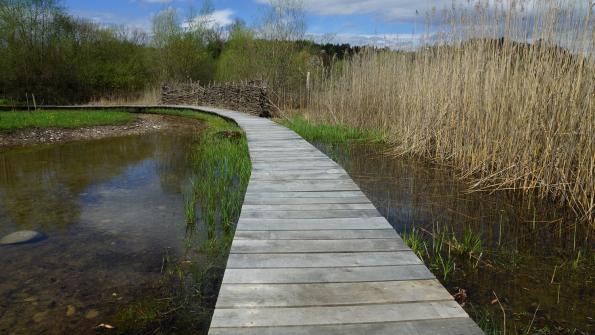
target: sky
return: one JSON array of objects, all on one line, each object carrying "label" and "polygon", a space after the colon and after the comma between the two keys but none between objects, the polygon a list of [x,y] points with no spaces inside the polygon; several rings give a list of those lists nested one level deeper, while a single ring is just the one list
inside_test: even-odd
[{"label": "sky", "polygon": [[[412,44],[424,30],[424,14],[434,8],[440,9],[451,4],[453,0],[303,0],[307,16],[307,36],[319,42],[347,43],[359,45],[391,46]],[[63,0],[62,5],[74,16],[90,19],[103,25],[125,25],[149,31],[151,18],[160,11],[175,8],[181,13],[187,13],[191,7],[198,11],[202,5],[202,0]],[[211,19],[223,27],[230,24],[236,19],[241,19],[249,25],[255,25],[269,6],[269,0],[212,0],[214,11]]]}]

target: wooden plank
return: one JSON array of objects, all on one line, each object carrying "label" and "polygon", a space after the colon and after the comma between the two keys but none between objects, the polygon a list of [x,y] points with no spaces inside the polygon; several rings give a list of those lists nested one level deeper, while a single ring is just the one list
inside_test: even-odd
[{"label": "wooden plank", "polygon": [[251,218],[241,218],[238,220],[237,231],[248,230],[254,231],[271,230],[275,230],[279,231],[288,230],[305,230],[309,231],[318,230],[341,230],[345,229],[352,230],[357,230],[361,229],[366,230],[382,229],[384,230],[392,228],[385,218],[343,218],[321,219],[273,219]]},{"label": "wooden plank", "polygon": [[[261,181],[248,186],[248,190],[255,190],[285,188],[305,188],[312,189],[317,186],[320,187],[316,190],[312,191],[292,191],[295,192],[316,192],[322,190],[327,191],[359,191],[358,187],[352,180],[340,180],[324,181],[300,180],[298,181],[285,181],[281,183],[274,181]],[[275,190],[270,192],[276,192]]]},{"label": "wooden plank", "polygon": [[303,253],[281,254],[230,254],[227,267],[230,268],[290,268],[335,267],[353,267],[374,266],[422,264],[418,257],[411,251],[395,251],[393,252],[367,252],[345,253]]},{"label": "wooden plank", "polygon": [[223,281],[224,284],[239,284],[243,283],[266,284],[316,283],[368,282],[433,279],[434,277],[430,271],[422,264],[415,264],[411,265],[389,266],[353,267],[329,267],[307,268],[268,268],[226,269]]},{"label": "wooden plank", "polygon": [[[280,159],[286,159],[292,157],[296,158],[300,158],[312,160],[316,160],[320,159],[320,157],[309,155],[303,155],[298,153],[294,153],[285,155],[279,154],[269,154],[255,153],[251,153],[249,157],[255,161],[264,160],[274,162]],[[304,170],[308,170],[307,167],[299,166],[298,169],[300,168]],[[267,167],[258,167],[262,169]],[[340,167],[336,166],[335,169],[337,169]],[[296,170],[294,166],[293,170]]]},{"label": "wooden plank", "polygon": [[317,173],[319,172],[311,173],[270,173],[256,172],[251,178],[251,180],[256,181],[274,181],[281,182],[287,180],[348,180],[352,179],[346,174],[340,173]]},{"label": "wooden plank", "polygon": [[214,313],[211,324],[211,328],[226,327],[261,327],[284,326],[325,325],[334,324],[375,323],[454,318],[467,316],[461,307],[454,301],[442,301],[438,302],[426,302],[402,304],[363,305],[323,307],[288,308],[243,308],[231,309],[217,308]]},{"label": "wooden plank", "polygon": [[308,169],[313,167],[332,168],[340,168],[337,164],[331,161],[315,161],[309,162],[305,161],[299,162],[296,161],[292,162],[286,162],[273,161],[269,162],[253,162],[251,166],[255,169],[265,169],[274,168],[278,171],[280,168],[303,169]]},{"label": "wooden plank", "polygon": [[[252,178],[280,177],[284,177],[287,178],[292,179],[293,176],[301,176],[306,177],[323,176],[331,178],[337,177],[336,175],[349,178],[349,175],[343,170],[340,168],[338,169],[328,169],[324,172],[312,171],[304,171],[300,172],[290,171],[267,171],[253,172],[251,175],[251,180],[255,180]],[[317,179],[316,177],[311,179]]]},{"label": "wooden plank", "polygon": [[[248,185],[248,191],[251,192],[316,192],[321,189],[328,191],[359,191],[359,188],[352,181],[348,180],[322,181],[317,181],[302,180],[298,181],[286,182],[280,183],[263,181],[257,184]],[[317,183],[322,185],[319,187],[316,185]]]},{"label": "wooden plank", "polygon": [[456,318],[433,320],[423,320],[396,322],[389,322],[362,324],[329,325],[307,326],[273,327],[244,328],[214,328],[208,333],[211,335],[360,335],[364,334],[385,335],[483,335],[483,333],[475,323],[470,319],[466,317]]},{"label": "wooden plank", "polygon": [[252,198],[250,197],[261,198],[324,198],[328,197],[332,198],[345,197],[359,197],[366,196],[360,191],[316,191],[312,192],[304,191],[280,192],[276,191],[256,191],[252,192],[248,191],[246,193],[246,198]]},{"label": "wooden plank", "polygon": [[318,169],[297,171],[293,170],[286,170],[268,171],[263,169],[257,170],[253,170],[252,173],[257,176],[266,174],[277,175],[287,175],[298,174],[302,175],[315,174],[313,175],[322,174],[338,174],[347,175],[343,169],[339,168],[329,168],[331,169],[323,168]]},{"label": "wooden plank", "polygon": [[243,210],[254,211],[301,211],[324,210],[348,210],[375,209],[374,205],[370,203],[350,204],[328,204],[315,203],[311,204],[289,204],[267,205],[249,205],[247,204],[242,207]]},{"label": "wooden plank", "polygon": [[376,304],[404,303],[428,301],[452,301],[452,297],[436,279],[424,280],[372,282],[333,283],[279,284],[233,284],[223,285],[220,290],[216,308],[292,307],[330,306]]},{"label": "wooden plank", "polygon": [[233,241],[231,249],[231,253],[245,253],[260,254],[265,253],[269,254],[282,253],[318,253],[323,252],[327,253],[340,252],[374,252],[410,250],[404,244],[401,239],[384,239],[330,240],[242,240],[238,239]]},{"label": "wooden plank", "polygon": [[378,229],[376,230],[322,230],[290,231],[276,231],[272,230],[262,231],[237,231],[233,240],[334,240],[369,239],[400,238],[394,229]]},{"label": "wooden plank", "polygon": [[321,210],[299,211],[260,211],[242,210],[241,218],[250,218],[273,219],[314,219],[337,218],[363,218],[382,217],[376,209],[369,209],[367,210]]},{"label": "wooden plank", "polygon": [[285,204],[289,205],[312,204],[358,204],[367,202],[367,199],[364,195],[359,197],[337,197],[339,198],[329,197],[295,198],[271,198],[267,197],[263,198],[251,197],[244,200],[244,205],[280,205]]},{"label": "wooden plank", "polygon": [[[250,152],[261,152],[265,153],[274,152],[280,152],[284,154],[287,152],[287,148],[271,147],[266,147],[256,146],[258,147],[250,148]],[[291,148],[291,152],[297,152],[306,154],[307,153],[313,153],[317,154],[321,152],[316,149],[317,148],[311,147],[303,148],[297,147]]]}]

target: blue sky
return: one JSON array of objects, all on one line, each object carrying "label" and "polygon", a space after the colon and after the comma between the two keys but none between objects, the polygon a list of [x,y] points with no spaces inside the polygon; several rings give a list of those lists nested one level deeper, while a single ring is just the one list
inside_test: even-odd
[{"label": "blue sky", "polygon": [[[377,45],[407,43],[413,39],[413,32],[422,33],[424,24],[423,14],[433,7],[442,8],[450,4],[452,0],[303,0],[307,15],[307,31],[310,37],[325,42],[346,42],[354,44],[372,44]],[[73,15],[93,20],[102,24],[111,24],[126,25],[149,30],[151,17],[160,11],[170,8],[176,8],[182,13],[187,12],[189,8],[200,9],[202,0],[63,0],[62,4]],[[215,9],[214,20],[224,27],[238,17],[250,25],[255,23],[268,6],[268,0],[212,0]]]}]

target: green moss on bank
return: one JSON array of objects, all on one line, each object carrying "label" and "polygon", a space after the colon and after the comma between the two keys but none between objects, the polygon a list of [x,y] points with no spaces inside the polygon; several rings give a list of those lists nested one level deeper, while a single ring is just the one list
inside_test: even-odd
[{"label": "green moss on bank", "polygon": [[364,141],[369,142],[382,143],[386,141],[386,136],[382,132],[374,130],[358,128],[341,124],[323,124],[310,121],[300,116],[293,116],[293,117],[282,119],[278,119],[277,122],[293,130],[308,141],[318,141],[328,143],[342,143],[350,141]]},{"label": "green moss on bank", "polygon": [[11,131],[29,128],[77,128],[90,126],[109,125],[124,124],[136,119],[136,115],[118,110],[103,111],[101,110],[43,110],[45,111],[23,112],[0,112],[0,131]]}]

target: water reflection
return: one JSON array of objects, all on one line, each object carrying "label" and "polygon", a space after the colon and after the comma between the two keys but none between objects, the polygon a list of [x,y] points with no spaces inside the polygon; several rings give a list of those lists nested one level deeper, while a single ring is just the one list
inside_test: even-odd
[{"label": "water reflection", "polygon": [[[471,304],[482,309],[489,309],[496,315],[500,315],[498,304],[492,305],[495,291],[506,306],[509,320],[508,325],[514,324],[519,329],[527,326],[535,313],[534,330],[546,327],[545,333],[565,333],[554,326],[568,329],[567,334],[577,328],[577,334],[590,333],[594,329],[593,310],[595,303],[593,245],[592,230],[574,219],[573,214],[551,203],[512,192],[482,193],[469,193],[467,185],[460,182],[452,170],[429,165],[412,159],[396,158],[384,153],[382,148],[364,145],[338,146],[318,144],[320,148],[341,164],[399,233],[404,233],[414,227],[431,232],[439,228],[455,232],[460,237],[465,229],[470,229],[481,235],[484,252],[479,271],[461,261],[457,266],[460,270],[448,281],[447,286],[452,291],[459,287],[466,289]],[[581,252],[582,261],[576,268],[572,265]]]},{"label": "water reflection", "polygon": [[49,239],[36,244],[0,247],[0,333],[33,334],[91,333],[96,325],[111,318],[120,307],[136,301],[138,292],[160,278],[165,252],[173,256],[180,254],[185,231],[182,194],[191,176],[191,164],[188,158],[188,149],[197,139],[197,125],[189,125],[174,130],[136,136],[52,145],[0,152],[0,235],[23,229],[38,230],[48,235]]}]

